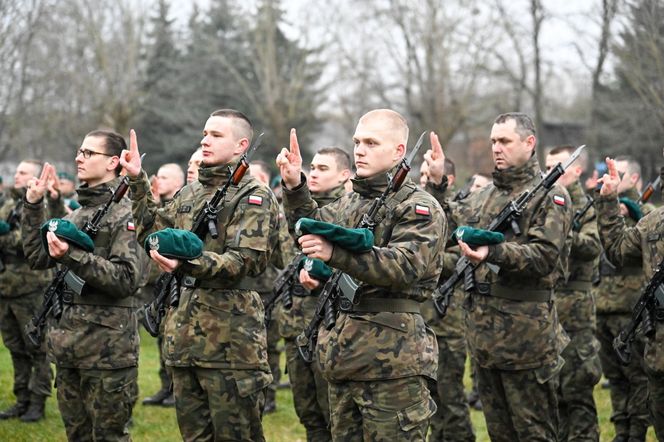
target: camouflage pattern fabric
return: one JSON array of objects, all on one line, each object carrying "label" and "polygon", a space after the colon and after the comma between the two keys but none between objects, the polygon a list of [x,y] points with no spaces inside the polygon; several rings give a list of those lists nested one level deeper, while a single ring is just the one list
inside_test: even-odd
[{"label": "camouflage pattern fabric", "polygon": [[[664,257],[664,241],[662,241],[662,231],[664,231],[664,208],[659,208],[651,212],[643,218],[634,227],[628,227],[620,215],[617,199],[600,196],[596,201],[600,237],[608,258],[618,266],[635,265],[641,263],[646,280],[650,279]],[[661,402],[655,402],[662,396],[661,380],[664,375],[664,328],[661,323],[664,316],[664,308],[660,303],[658,313],[660,319],[656,323],[656,331],[652,338],[647,339],[644,357],[645,369],[648,376],[649,402],[651,417],[658,439],[664,439],[664,413],[661,409]]]},{"label": "camouflage pattern fabric", "polygon": [[137,379],[138,371],[136,367],[110,370],[63,368],[58,367],[56,380],[58,403],[69,441],[131,441],[128,426],[137,393]]}]

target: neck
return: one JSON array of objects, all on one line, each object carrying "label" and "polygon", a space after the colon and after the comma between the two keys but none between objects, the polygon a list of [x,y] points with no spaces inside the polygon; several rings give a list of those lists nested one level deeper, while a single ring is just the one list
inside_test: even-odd
[{"label": "neck", "polygon": [[104,183],[111,181],[116,178],[116,175],[112,174],[113,175],[106,175],[102,177],[93,179],[86,180],[85,183],[86,183],[88,187],[92,188]]}]

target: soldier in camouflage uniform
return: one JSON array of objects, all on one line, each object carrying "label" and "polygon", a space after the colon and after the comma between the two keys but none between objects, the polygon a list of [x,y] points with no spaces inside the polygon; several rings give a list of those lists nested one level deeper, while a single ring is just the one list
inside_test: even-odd
[{"label": "soldier in camouflage uniform", "polygon": [[[57,366],[56,381],[58,403],[69,441],[114,440],[130,440],[128,425],[137,391],[137,372],[139,340],[135,312],[134,294],[138,286],[140,264],[134,226],[131,220],[130,202],[127,198],[112,206],[102,221],[94,241],[94,251],[90,253],[59,238],[52,232],[47,233],[48,249],[43,248],[40,228],[46,219],[41,200],[45,191],[45,181],[56,173],[53,167],[46,164],[40,178],[30,182],[26,197],[22,234],[25,253],[34,268],[46,268],[61,264],[86,282],[79,294],[67,285],[62,297],[64,303],[62,317],[48,332],[48,346]],[[93,131],[86,136],[76,156],[79,180],[83,183],[77,190],[81,207],[65,217],[80,229],[109,198],[112,192],[119,184],[119,155],[126,145],[122,137],[113,132]]]},{"label": "soldier in camouflage uniform", "polygon": [[[617,197],[621,179],[617,162],[607,158],[608,173],[602,177],[603,186],[595,203],[598,214],[598,221],[601,240],[609,260],[619,266],[623,267],[641,262],[646,281],[650,279],[664,258],[664,242],[661,235],[664,230],[664,208],[658,208],[644,217],[634,226],[629,226],[621,215]],[[664,367],[664,301],[660,295],[654,316],[655,334],[647,340],[644,359],[646,372],[648,376],[648,391],[647,398],[651,417],[658,440],[664,440]],[[632,348],[632,361],[640,357]]]},{"label": "soldier in camouflage uniform", "polygon": [[[600,282],[594,291],[597,308],[597,336],[601,345],[599,356],[603,373],[609,382],[612,410],[611,421],[615,426],[616,442],[631,440],[644,441],[649,423],[647,405],[647,377],[642,362],[645,343],[643,337],[639,338],[633,347],[633,356],[631,362],[627,365],[622,364],[613,348],[613,341],[620,331],[626,327],[630,320],[632,309],[639,297],[643,281],[643,272],[640,262],[627,262],[623,265],[602,259],[599,266]],[[621,177],[617,190],[620,198],[626,197],[636,202],[640,198],[636,188],[640,178],[640,165],[629,157],[616,157],[616,168]],[[624,222],[629,227],[633,227],[639,221],[629,216],[623,206]],[[641,209],[645,214],[652,210],[651,206],[645,204]]]},{"label": "soldier in camouflage uniform", "polygon": [[[305,428],[308,441],[317,442],[331,441],[332,437],[329,427],[330,417],[328,394],[328,385],[317,363],[307,364],[299,354],[295,340],[313,317],[318,296],[322,290],[322,286],[304,269],[300,269],[302,285],[292,289],[293,304],[290,310],[283,308],[279,311],[280,334],[285,338],[287,365],[293,393],[293,400],[296,412],[300,421]],[[350,178],[350,159],[347,153],[339,148],[323,148],[318,151],[311,161],[309,178],[307,182],[313,199],[322,208],[345,195],[344,183]]]},{"label": "soldier in camouflage uniform", "polygon": [[[594,210],[591,206],[583,217],[579,219],[568,235],[564,266],[559,283],[556,288],[555,299],[561,325],[570,338],[570,343],[562,353],[565,363],[560,373],[558,394],[560,418],[559,440],[564,441],[599,441],[599,427],[593,389],[601,376],[601,370],[599,358],[599,342],[596,337],[595,314],[595,305],[591,290],[593,273],[597,265],[601,249]],[[585,150],[558,180],[570,193],[574,214],[582,210],[588,201],[579,179],[587,163],[587,155]],[[547,170],[567,161],[576,148],[570,146],[561,146],[551,149],[546,158]]]},{"label": "soldier in camouflage uniform", "polygon": [[[277,242],[278,204],[271,192],[247,173],[237,186],[229,186],[224,205],[217,218],[218,238],[206,234],[202,257],[185,261],[167,258],[152,249],[150,255],[163,271],[177,272],[180,288],[178,305],[169,309],[165,321],[163,352],[167,366],[171,366],[178,424],[184,440],[264,440],[261,417],[264,401],[264,389],[273,381],[267,359],[263,304],[256,290],[255,282],[246,278],[264,271]],[[151,198],[149,181],[141,166],[135,134],[131,133],[130,151],[123,153],[121,162],[127,169],[130,180],[133,213],[141,241],[150,233],[167,227],[190,230],[195,217],[229,177],[229,165],[234,165],[249,146],[254,131],[246,115],[234,110],[226,109],[213,112],[206,122],[201,143],[204,160],[197,181],[185,186],[175,197],[172,203],[160,209]]]},{"label": "soldier in camouflage uniform", "polygon": [[20,233],[20,225],[24,194],[29,180],[39,174],[41,163],[35,160],[27,160],[20,163],[17,167],[14,187],[8,190],[7,195],[0,207],[0,258],[2,262],[0,266],[0,327],[3,341],[10,353],[14,372],[14,384],[13,391],[16,398],[16,404],[0,413],[0,419],[18,417],[27,422],[40,420],[44,415],[44,406],[46,398],[50,396],[52,375],[45,345],[35,349],[28,341],[23,330],[41,304],[42,296],[51,278],[51,274],[42,270],[32,270],[24,255]]},{"label": "soldier in camouflage uniform", "polygon": [[[332,433],[334,441],[386,441],[425,440],[429,417],[437,410],[427,387],[427,380],[436,376],[437,348],[435,337],[419,313],[419,303],[429,299],[442,269],[442,241],[446,236],[446,219],[438,202],[407,179],[399,190],[388,197],[386,205],[379,211],[374,246],[369,252],[352,253],[316,235],[303,235],[298,242],[306,256],[320,259],[359,281],[352,308],[338,313],[335,325],[330,331],[321,326],[317,349],[317,362],[328,382]],[[408,129],[405,119],[393,110],[381,109],[369,112],[360,119],[354,135],[356,176],[352,181],[354,191],[320,209],[312,198],[301,170],[302,161],[294,129],[291,133],[290,151],[283,149],[277,159],[284,185],[284,205],[291,227],[300,217],[309,217],[347,227],[355,226],[374,200],[387,188],[388,176],[406,154]]]},{"label": "soldier in camouflage uniform", "polygon": [[[470,352],[476,363],[480,394],[489,434],[493,441],[550,441],[558,438],[558,409],[556,376],[564,364],[560,355],[568,339],[560,326],[552,296],[556,275],[556,263],[564,247],[572,216],[570,198],[565,188],[557,184],[548,194],[541,193],[533,199],[519,219],[520,236],[515,236],[511,230],[505,232],[505,243],[474,248],[459,240],[460,251],[479,267],[474,273],[476,289],[465,299],[467,335]],[[455,226],[466,225],[477,228],[486,228],[503,207],[526,190],[531,189],[541,180],[541,172],[535,156],[536,132],[531,119],[526,114],[510,113],[497,116],[491,131],[492,151],[496,168],[493,174],[493,183],[456,204],[450,203],[448,213]],[[433,143],[435,148],[428,155],[440,161],[443,149]]]}]

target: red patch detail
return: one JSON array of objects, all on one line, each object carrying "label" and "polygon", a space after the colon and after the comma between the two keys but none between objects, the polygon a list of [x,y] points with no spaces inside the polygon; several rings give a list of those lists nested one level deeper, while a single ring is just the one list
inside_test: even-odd
[{"label": "red patch detail", "polygon": [[128,222],[127,225],[127,230],[130,231],[135,231],[135,224],[132,222]]},{"label": "red patch detail", "polygon": [[255,195],[250,195],[248,198],[248,202],[249,204],[258,205],[262,205],[262,201],[263,201],[262,197]]},{"label": "red patch detail", "polygon": [[416,205],[415,208],[415,213],[419,215],[430,215],[430,211],[429,207],[420,205]]},{"label": "red patch detail", "polygon": [[557,195],[554,195],[553,198],[554,203],[561,206],[565,206],[566,205],[565,198],[561,196]]}]

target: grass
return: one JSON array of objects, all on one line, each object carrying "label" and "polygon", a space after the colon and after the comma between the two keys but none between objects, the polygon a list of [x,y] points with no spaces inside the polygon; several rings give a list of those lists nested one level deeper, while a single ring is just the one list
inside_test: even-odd
[{"label": "grass", "polygon": [[[155,340],[144,332],[140,335],[142,339],[139,372],[140,399],[134,410],[134,424],[131,430],[133,441],[152,441],[167,442],[180,440],[174,409],[167,409],[159,407],[144,407],[139,403],[142,398],[155,392],[159,387],[158,368],[158,354]],[[47,402],[45,420],[32,424],[25,424],[16,419],[0,422],[0,440],[21,442],[50,441],[67,441],[54,394]],[[306,441],[304,430],[299,423],[293,407],[291,391],[287,389],[280,389],[277,394],[278,412],[266,416],[264,420],[265,435],[268,442],[291,442]],[[0,345],[0,410],[13,404],[14,398],[12,391],[13,370],[9,353],[4,345]],[[609,420],[611,408],[608,390],[604,390],[598,385],[595,390],[595,397],[599,413],[601,441],[611,441],[614,435],[613,428]],[[482,413],[472,410],[472,418],[478,441],[489,441]],[[648,441],[657,441],[651,427],[648,433]],[[466,385],[471,384],[467,376]],[[282,366],[285,360],[282,352]]]}]

